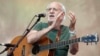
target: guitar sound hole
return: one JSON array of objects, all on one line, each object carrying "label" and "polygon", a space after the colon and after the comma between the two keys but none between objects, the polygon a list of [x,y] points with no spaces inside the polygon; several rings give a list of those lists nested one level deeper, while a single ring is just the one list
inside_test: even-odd
[{"label": "guitar sound hole", "polygon": [[34,43],[34,47],[32,48],[32,52],[35,56],[39,51],[40,49],[39,50],[39,45],[35,44]]}]

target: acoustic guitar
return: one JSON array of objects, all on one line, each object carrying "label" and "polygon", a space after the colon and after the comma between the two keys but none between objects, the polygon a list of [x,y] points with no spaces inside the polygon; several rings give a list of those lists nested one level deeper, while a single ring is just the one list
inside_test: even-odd
[{"label": "acoustic guitar", "polygon": [[[53,53],[49,50],[54,49],[60,47],[62,47],[73,43],[80,42],[84,42],[88,44],[89,43],[93,43],[91,42],[97,43],[99,40],[98,36],[96,35],[98,34],[91,34],[93,35],[89,35],[81,37],[74,39],[63,41],[60,42],[50,43],[50,39],[49,41],[48,37],[45,36],[41,37],[41,39],[35,43],[34,44],[30,44],[27,42],[27,38],[25,37],[15,50],[14,49],[13,56],[35,56],[33,55],[38,56],[53,56]],[[14,38],[11,42],[11,44],[16,44],[21,37],[22,36],[18,36]],[[11,48],[9,48],[8,52],[13,48],[12,46]]]}]

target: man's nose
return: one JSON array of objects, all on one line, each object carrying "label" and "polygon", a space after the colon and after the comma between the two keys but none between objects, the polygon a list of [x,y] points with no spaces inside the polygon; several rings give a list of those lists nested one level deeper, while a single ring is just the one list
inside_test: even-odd
[{"label": "man's nose", "polygon": [[54,14],[54,10],[52,9],[48,12],[50,12],[50,14]]}]

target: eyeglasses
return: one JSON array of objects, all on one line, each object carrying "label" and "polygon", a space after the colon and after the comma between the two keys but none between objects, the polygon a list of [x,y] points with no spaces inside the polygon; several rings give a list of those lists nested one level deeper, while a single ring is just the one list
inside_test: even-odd
[{"label": "eyeglasses", "polygon": [[52,10],[55,11],[61,11],[61,9],[53,8],[47,8],[46,11],[48,11],[48,12]]}]

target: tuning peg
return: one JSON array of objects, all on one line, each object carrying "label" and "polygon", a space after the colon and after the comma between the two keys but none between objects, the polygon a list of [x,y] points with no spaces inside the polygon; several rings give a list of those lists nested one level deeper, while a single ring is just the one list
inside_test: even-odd
[{"label": "tuning peg", "polygon": [[96,33],[94,33],[94,35],[96,39],[95,38],[95,43],[96,45],[99,40],[98,34]]},{"label": "tuning peg", "polygon": [[88,42],[85,44],[88,45]]},{"label": "tuning peg", "polygon": [[98,34],[96,33],[94,33],[94,34],[96,38],[96,42],[100,41],[99,40]]}]

